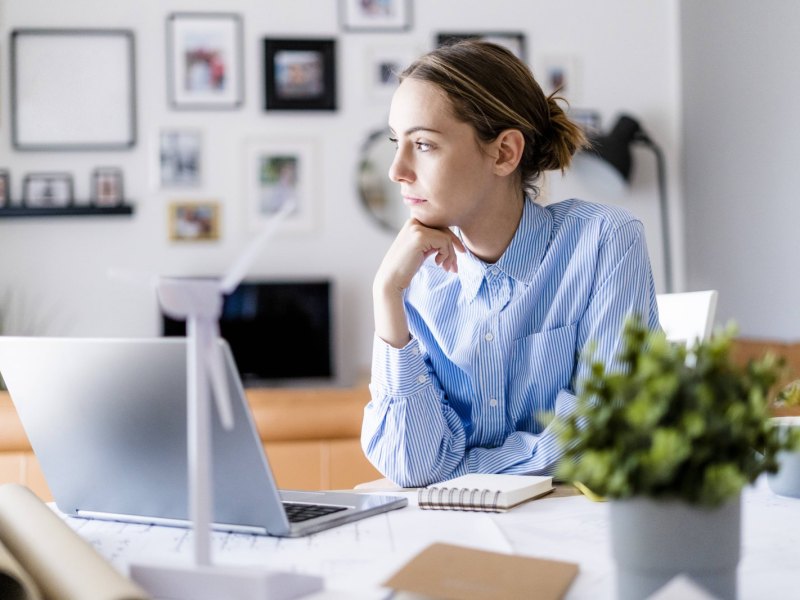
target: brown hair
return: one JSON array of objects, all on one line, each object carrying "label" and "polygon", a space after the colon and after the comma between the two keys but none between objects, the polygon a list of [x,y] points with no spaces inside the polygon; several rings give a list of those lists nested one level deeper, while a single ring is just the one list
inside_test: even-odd
[{"label": "brown hair", "polygon": [[518,167],[524,189],[535,197],[538,193],[536,183],[543,171],[559,169],[563,172],[568,167],[575,152],[587,144],[582,128],[568,118],[557,101],[564,100],[554,94],[546,97],[526,65],[508,50],[496,44],[474,40],[467,40],[440,47],[422,56],[401,73],[400,80],[411,78],[435,84],[445,92],[451,101],[456,118],[472,125],[483,142],[491,142],[505,129],[517,129],[523,134],[525,142],[523,156]]}]

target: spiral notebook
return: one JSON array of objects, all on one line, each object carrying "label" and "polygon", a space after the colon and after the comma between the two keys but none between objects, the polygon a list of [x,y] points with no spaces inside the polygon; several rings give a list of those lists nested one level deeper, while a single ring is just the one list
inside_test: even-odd
[{"label": "spiral notebook", "polygon": [[418,490],[418,504],[421,509],[479,511],[488,512],[503,512],[523,502],[537,498],[553,491],[552,476],[543,476],[495,474],[468,474]]}]

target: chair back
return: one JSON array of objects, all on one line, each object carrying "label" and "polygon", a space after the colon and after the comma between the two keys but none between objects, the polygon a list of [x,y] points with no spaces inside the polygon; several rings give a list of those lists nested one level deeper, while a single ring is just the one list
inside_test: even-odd
[{"label": "chair back", "polygon": [[717,301],[718,292],[714,290],[661,294],[657,294],[657,302],[659,313],[659,320],[668,340],[691,345],[698,340],[705,340],[709,338],[712,332]]}]

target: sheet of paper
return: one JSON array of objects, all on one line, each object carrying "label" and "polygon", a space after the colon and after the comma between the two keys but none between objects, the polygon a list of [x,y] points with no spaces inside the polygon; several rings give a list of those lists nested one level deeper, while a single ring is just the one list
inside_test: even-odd
[{"label": "sheet of paper", "polygon": [[[488,514],[476,513],[424,511],[411,507],[382,514],[306,537],[293,539],[254,535],[216,532],[212,535],[214,561],[220,564],[258,565],[271,569],[297,571],[325,576],[327,588],[335,590],[377,589],[397,568],[432,542],[436,541],[509,553],[513,548]],[[129,565],[134,562],[189,563],[192,551],[191,532],[184,529],[71,518],[66,518],[67,523],[120,571],[127,574]]]}]

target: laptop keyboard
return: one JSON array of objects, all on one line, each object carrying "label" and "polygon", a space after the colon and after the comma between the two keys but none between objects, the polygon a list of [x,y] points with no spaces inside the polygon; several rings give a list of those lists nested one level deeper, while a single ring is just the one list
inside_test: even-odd
[{"label": "laptop keyboard", "polygon": [[284,502],[282,503],[289,521],[295,523],[326,515],[347,509],[346,507],[338,506],[309,504],[301,503]]}]

